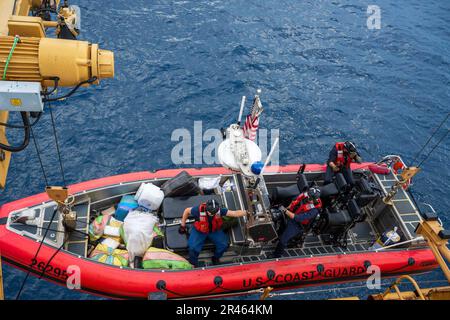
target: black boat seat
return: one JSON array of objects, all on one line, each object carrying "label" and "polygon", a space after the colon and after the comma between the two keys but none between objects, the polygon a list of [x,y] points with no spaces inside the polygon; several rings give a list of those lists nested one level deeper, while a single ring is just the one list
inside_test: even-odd
[{"label": "black boat seat", "polygon": [[336,186],[333,182],[326,185],[322,186],[319,187],[321,193],[320,194],[322,198],[325,198],[336,195],[340,192],[339,191]]},{"label": "black boat seat", "polygon": [[348,184],[345,178],[342,173],[336,173],[334,182],[332,182],[326,185],[319,187],[319,188],[321,192],[321,197],[324,198],[337,195],[341,192],[345,191],[348,186]]},{"label": "black boat seat", "polygon": [[378,194],[374,192],[374,191],[367,179],[363,177],[356,183],[358,188],[360,191],[356,198],[357,203],[360,207],[364,207],[372,202],[377,198],[378,198]]},{"label": "black boat seat", "polygon": [[299,189],[296,183],[293,185],[285,187],[276,187],[272,196],[272,200],[275,202],[286,200],[291,200],[298,196],[300,193]]},{"label": "black boat seat", "polygon": [[335,212],[330,212],[326,209],[325,212],[321,215],[322,221],[320,228],[320,234],[327,234],[331,235],[338,236],[344,233],[352,224],[353,220],[348,211],[342,210]]},{"label": "black boat seat", "polygon": [[363,215],[362,211],[360,207],[355,199],[351,199],[348,203],[348,211],[351,218],[355,221],[360,221],[364,218]]},{"label": "black boat seat", "polygon": [[162,212],[163,214],[163,218],[169,223],[175,219],[180,219],[183,213],[186,208],[196,206],[202,203],[212,199],[216,200],[218,203],[222,204],[221,197],[218,195],[198,195],[194,196],[172,197],[168,197],[164,199]]},{"label": "black boat seat", "polygon": [[[179,233],[179,225],[169,226],[165,228],[165,236],[166,246],[172,250],[183,251],[188,251],[188,235]],[[203,250],[214,249],[214,245],[208,238],[204,245]],[[188,234],[193,227],[192,223],[187,224]],[[229,240],[229,237],[228,233],[225,233],[228,237]]]},{"label": "black boat seat", "polygon": [[373,190],[368,181],[365,177],[363,177],[357,181],[356,184],[359,190],[364,193],[372,193],[373,191]]},{"label": "black boat seat", "polygon": [[286,200],[292,200],[297,197],[300,193],[308,190],[309,186],[307,179],[305,174],[301,173],[297,175],[297,183],[286,187],[276,187],[273,192],[271,198],[272,198],[272,202],[277,203]]},{"label": "black boat seat", "polygon": [[356,198],[357,203],[360,207],[364,207],[371,203],[377,198],[380,196],[374,193],[369,194],[365,194],[361,193]]},{"label": "black boat seat", "polygon": [[308,182],[305,174],[302,173],[297,175],[297,185],[298,189],[300,192],[304,192],[308,190],[309,188],[309,184]]}]

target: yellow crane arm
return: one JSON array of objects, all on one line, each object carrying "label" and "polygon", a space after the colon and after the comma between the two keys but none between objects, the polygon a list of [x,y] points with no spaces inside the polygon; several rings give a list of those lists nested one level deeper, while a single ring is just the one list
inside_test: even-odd
[{"label": "yellow crane arm", "polygon": [[[76,21],[77,13],[69,7],[61,7],[58,13],[58,21],[44,21],[40,16],[30,16],[31,10],[41,9],[44,0],[0,0],[0,81],[38,82],[45,88],[53,86],[57,77],[59,86],[74,87],[82,83],[86,86],[93,84],[98,84],[101,79],[114,77],[114,57],[113,52],[99,49],[98,45],[84,41],[46,38],[46,28],[56,28],[56,32],[70,21]],[[4,188],[11,159],[11,153],[5,150],[0,149],[0,188]],[[8,123],[8,111],[3,110],[12,110],[0,105],[0,123]],[[5,126],[0,125],[0,144],[8,145]],[[51,0],[52,10],[59,7],[60,0]],[[19,41],[15,43],[15,36],[19,36]]]}]

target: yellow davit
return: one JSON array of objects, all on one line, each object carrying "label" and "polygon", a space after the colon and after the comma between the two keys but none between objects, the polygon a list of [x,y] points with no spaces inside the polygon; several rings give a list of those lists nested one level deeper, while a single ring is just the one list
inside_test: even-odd
[{"label": "yellow davit", "polygon": [[[59,78],[58,85],[67,87],[74,86],[93,77],[97,78],[96,84],[102,79],[114,77],[114,56],[112,51],[104,50],[99,49],[98,44],[92,44],[86,41],[81,41],[47,38],[21,37],[17,44],[8,66],[5,80],[14,81],[24,81],[41,82],[44,87],[53,86],[55,77]],[[7,59],[14,42],[14,37],[10,36],[0,36],[0,70],[4,70]]]}]

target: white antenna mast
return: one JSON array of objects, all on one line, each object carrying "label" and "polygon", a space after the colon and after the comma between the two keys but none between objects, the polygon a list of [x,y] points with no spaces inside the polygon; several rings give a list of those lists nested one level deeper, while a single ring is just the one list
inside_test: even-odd
[{"label": "white antenna mast", "polygon": [[241,102],[239,115],[237,124],[240,125],[243,113],[243,111],[245,104],[246,100],[246,96],[242,96],[242,98]]}]

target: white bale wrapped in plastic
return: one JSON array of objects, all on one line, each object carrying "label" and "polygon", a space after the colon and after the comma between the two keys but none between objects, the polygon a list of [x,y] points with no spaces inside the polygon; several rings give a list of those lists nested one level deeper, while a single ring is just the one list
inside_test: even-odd
[{"label": "white bale wrapped in plastic", "polygon": [[158,187],[151,183],[142,183],[139,188],[135,196],[135,200],[137,201],[139,205],[147,209],[152,210],[158,210],[164,198],[164,192]]},{"label": "white bale wrapped in plastic", "polygon": [[221,178],[220,176],[216,177],[203,177],[199,178],[198,182],[199,186],[202,190],[211,190],[216,188],[219,187],[220,182]]},{"label": "white bale wrapped in plastic", "polygon": [[150,247],[153,239],[153,232],[152,232],[154,225],[158,222],[158,218],[151,213],[146,212],[138,210],[129,212],[123,223],[124,239],[129,255],[129,261],[133,263],[135,256],[143,257],[148,248]]}]

